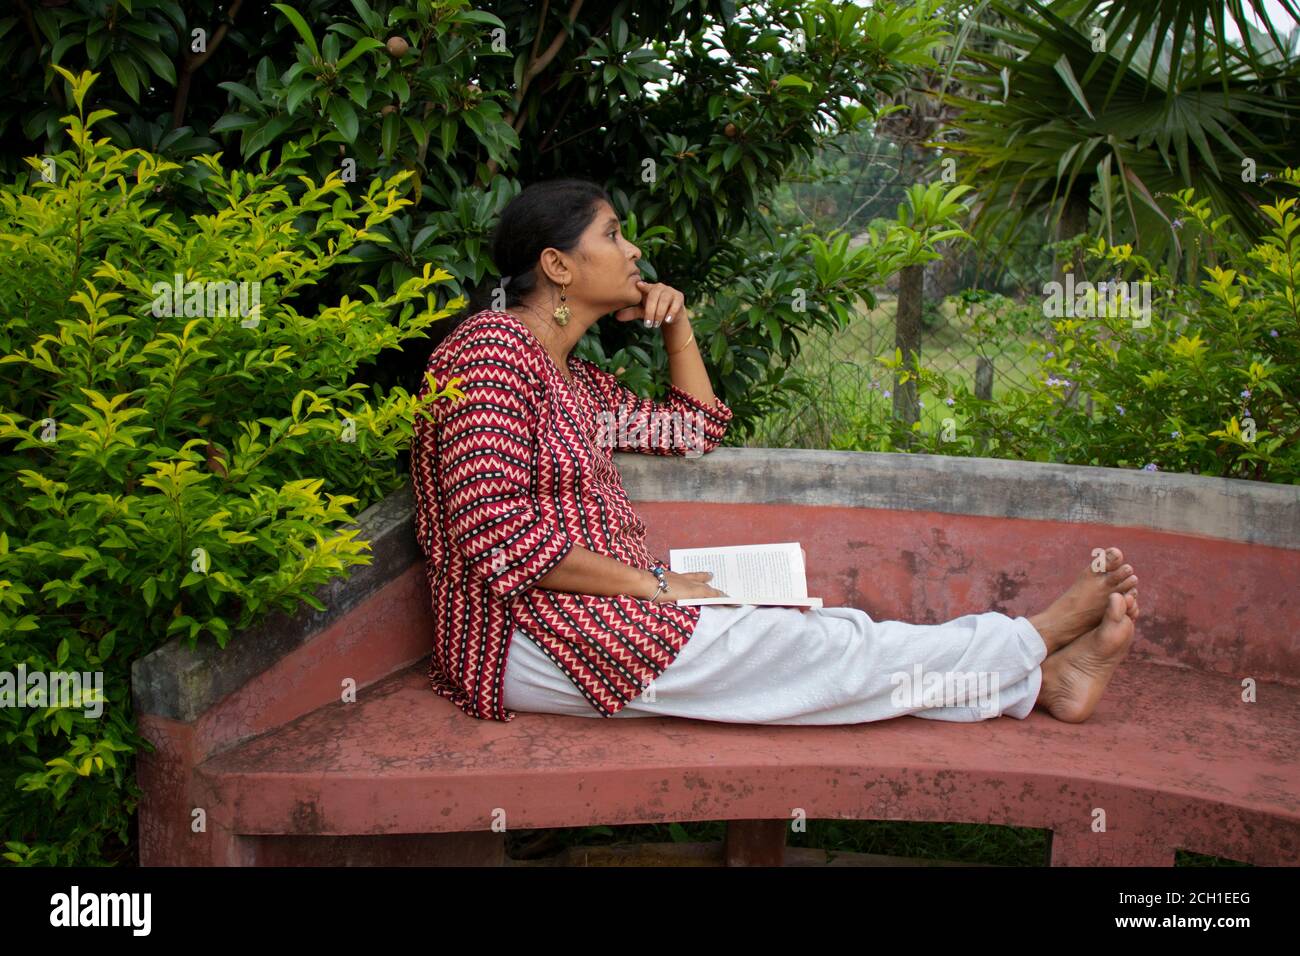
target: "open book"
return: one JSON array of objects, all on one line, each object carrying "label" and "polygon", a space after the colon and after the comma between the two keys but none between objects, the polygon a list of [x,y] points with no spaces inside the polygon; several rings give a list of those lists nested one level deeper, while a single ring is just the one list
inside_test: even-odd
[{"label": "open book", "polygon": [[725,593],[726,597],[685,598],[676,600],[676,604],[683,606],[730,604],[774,605],[819,608],[823,606],[822,599],[807,596],[804,551],[797,542],[708,548],[669,549],[669,569],[676,573],[710,571],[714,576],[705,583]]}]

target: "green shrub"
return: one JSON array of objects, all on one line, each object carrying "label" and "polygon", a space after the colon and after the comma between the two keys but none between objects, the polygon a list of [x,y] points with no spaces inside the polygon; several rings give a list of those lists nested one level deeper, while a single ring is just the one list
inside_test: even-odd
[{"label": "green shrub", "polygon": [[[729,442],[744,437],[750,417],[781,398],[783,367],[768,356],[789,355],[793,334],[828,319],[830,311],[810,271],[807,248],[791,250],[787,237],[807,222],[774,223],[765,206],[784,177],[839,133],[862,129],[935,53],[949,29],[936,0],[883,0],[867,5],[821,0],[761,5],[695,0],[664,3],[567,5],[459,0],[315,0],[299,3],[177,3],[167,0],[75,3],[31,3],[29,15],[0,13],[0,52],[10,80],[0,126],[0,173],[20,169],[20,156],[63,149],[60,119],[71,100],[54,66],[102,71],[96,96],[119,113],[95,127],[122,148],[139,147],[179,163],[200,152],[223,150],[227,167],[294,142],[307,152],[297,162],[318,182],[332,169],[362,180],[410,171],[398,194],[415,201],[369,231],[374,240],[354,247],[355,263],[324,276],[317,294],[332,302],[366,284],[394,289],[431,262],[455,276],[437,289],[440,303],[496,282],[489,237],[500,211],[527,183],[562,176],[587,177],[606,187],[631,239],[667,237],[643,246],[645,276],[683,290],[716,390],[737,411]],[[576,354],[629,372],[634,389],[668,378],[661,334],[630,323],[600,322]],[[413,389],[428,350],[386,351],[364,379]],[[204,198],[182,183],[164,196],[173,210],[196,210]],[[855,292],[840,282],[828,293],[850,303]],[[729,291],[723,309],[709,303],[719,288]]]},{"label": "green shrub", "polygon": [[[948,428],[935,416],[921,418],[911,450],[1171,471],[1288,483],[1300,482],[1300,223],[1296,198],[1286,198],[1257,210],[1268,226],[1260,242],[1249,244],[1227,228],[1228,216],[1214,216],[1208,202],[1185,189],[1171,197],[1182,244],[1201,265],[1196,281],[1179,281],[1163,263],[1158,268],[1127,245],[1110,246],[1100,238],[1087,248],[1097,282],[1150,282],[1150,322],[1123,299],[1079,299],[1094,318],[1076,313],[1049,319],[1055,340],[1036,343],[1044,376],[1026,390],[1011,390],[993,400],[977,400],[966,382],[920,369],[921,391],[931,409],[947,405]],[[834,448],[906,449],[906,427],[877,413],[864,412],[834,441]],[[1046,327],[1043,302],[1032,302],[1013,327]],[[1300,189],[1300,170],[1285,169],[1278,182]],[[898,358],[877,359],[885,369],[899,368]],[[1065,402],[1068,392],[1078,389],[1077,401]]]},{"label": "green shrub", "polygon": [[[257,170],[225,172],[215,156],[199,157],[185,167],[92,137],[92,127],[112,112],[84,114],[83,100],[96,75],[64,72],[72,87],[77,115],[65,117],[72,148],[31,162],[35,177],[0,188],[0,446],[0,672],[102,674],[102,696],[91,692],[48,706],[0,706],[0,816],[9,862],[23,864],[102,863],[114,837],[124,844],[139,791],[132,778],[132,757],[142,745],[131,710],[130,662],[176,636],[220,643],[275,608],[293,612],[326,581],[370,560],[356,530],[336,530],[405,478],[393,460],[409,443],[415,399],[398,388],[389,395],[347,382],[358,366],[436,322],[431,288],[449,276],[426,268],[387,296],[363,285],[356,300],[316,301],[316,283],[350,260],[347,252],[401,207],[399,175],[352,196],[334,173],[318,183],[299,175],[291,145],[273,170],[265,152]],[[183,176],[205,195],[209,212],[184,218],[158,198]]]}]

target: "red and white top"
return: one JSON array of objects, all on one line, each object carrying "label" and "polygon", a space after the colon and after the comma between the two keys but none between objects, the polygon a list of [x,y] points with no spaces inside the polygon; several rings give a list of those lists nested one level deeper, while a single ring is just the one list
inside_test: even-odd
[{"label": "red and white top", "polygon": [[[664,403],[639,397],[611,374],[576,356],[569,356],[570,385],[529,327],[510,313],[487,310],[466,318],[433,350],[426,368],[440,390],[455,376],[464,398],[435,400],[416,415],[411,460],[418,541],[426,557],[435,623],[429,677],[434,691],[476,718],[508,721],[517,715],[502,706],[502,689],[512,629],[521,628],[564,671],[597,711],[610,717],[638,695],[676,658],[698,623],[701,610],[630,595],[596,596],[535,587],[577,545],[648,571],[658,560],[644,547],[645,525],[634,511],[612,459],[613,450],[684,456],[711,451],[722,441],[734,412],[719,399],[708,405],[673,384]],[[427,378],[417,395],[422,401],[429,391]]]}]

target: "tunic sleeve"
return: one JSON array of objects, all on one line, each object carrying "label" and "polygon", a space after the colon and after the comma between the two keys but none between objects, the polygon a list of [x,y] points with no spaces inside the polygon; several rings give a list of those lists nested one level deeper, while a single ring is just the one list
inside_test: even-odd
[{"label": "tunic sleeve", "polygon": [[712,404],[704,402],[674,384],[670,384],[666,401],[658,402],[639,396],[610,373],[589,362],[583,362],[595,383],[601,406],[596,431],[603,446],[616,451],[695,457],[714,450],[724,438],[734,413],[719,397]]},{"label": "tunic sleeve", "polygon": [[484,577],[493,593],[507,600],[534,586],[565,557],[574,545],[552,517],[544,513],[533,490],[539,437],[539,410],[544,390],[519,349],[490,339],[470,345],[462,352],[451,374],[460,378],[455,387],[465,394],[442,411],[439,450],[439,483],[450,532],[473,575]]}]

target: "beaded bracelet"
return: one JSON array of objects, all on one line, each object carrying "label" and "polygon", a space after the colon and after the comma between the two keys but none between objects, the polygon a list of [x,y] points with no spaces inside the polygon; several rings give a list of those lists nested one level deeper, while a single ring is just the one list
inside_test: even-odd
[{"label": "beaded bracelet", "polygon": [[669,590],[669,586],[666,580],[664,567],[659,564],[655,564],[650,570],[656,576],[658,583],[656,591],[649,600],[653,602],[657,601],[659,595]]}]

